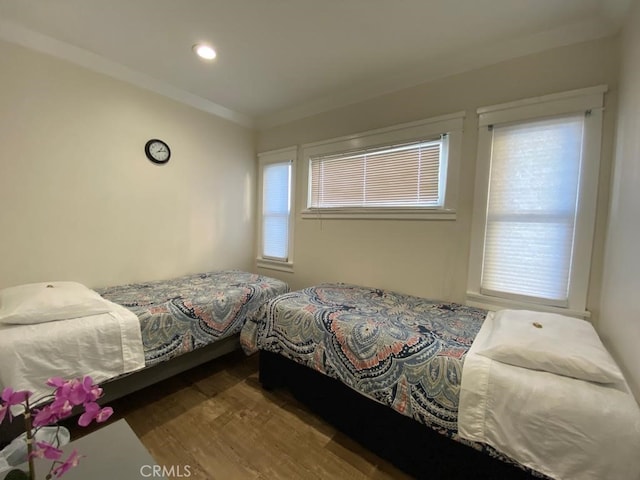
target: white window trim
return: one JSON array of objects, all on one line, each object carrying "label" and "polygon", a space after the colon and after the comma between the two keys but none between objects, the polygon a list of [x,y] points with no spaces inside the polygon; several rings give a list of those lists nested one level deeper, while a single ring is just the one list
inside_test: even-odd
[{"label": "white window trim", "polygon": [[312,157],[336,154],[361,149],[392,144],[398,142],[423,140],[430,137],[436,137],[442,134],[449,134],[448,145],[448,160],[444,166],[447,170],[446,174],[445,199],[443,207],[372,208],[368,207],[352,208],[329,208],[317,209],[305,208],[301,213],[301,217],[305,219],[359,219],[432,220],[455,220],[458,191],[458,183],[461,159],[463,124],[466,112],[458,112],[428,119],[416,121],[322,141],[301,145],[302,173],[307,179],[307,205],[309,204],[310,186],[309,164]]},{"label": "white window trim", "polygon": [[[478,109],[479,121],[479,130],[475,188],[467,295],[467,304],[488,309],[505,308],[524,308],[558,313],[585,318],[591,316],[586,307],[595,221],[602,134],[602,114],[604,107],[604,94],[609,88],[605,85],[597,86],[517,101]],[[492,137],[488,131],[490,125],[499,124],[590,111],[585,124],[585,128],[578,208],[574,235],[575,239],[569,286],[568,305],[564,307],[545,305],[517,298],[494,297],[481,293],[481,282],[491,155]]]},{"label": "white window trim", "polygon": [[[293,262],[294,254],[295,183],[296,179],[297,145],[276,150],[258,153],[258,163],[259,167],[258,184],[258,213],[257,218],[258,224],[257,229],[258,233],[257,238],[257,253],[256,264],[258,268],[274,270],[286,272],[294,272],[294,266]],[[291,203],[288,225],[289,229],[288,248],[288,257],[287,261],[281,261],[270,258],[264,258],[261,256],[262,248],[262,234],[263,182],[263,175],[264,167],[269,164],[286,162],[291,161],[290,205]]]}]

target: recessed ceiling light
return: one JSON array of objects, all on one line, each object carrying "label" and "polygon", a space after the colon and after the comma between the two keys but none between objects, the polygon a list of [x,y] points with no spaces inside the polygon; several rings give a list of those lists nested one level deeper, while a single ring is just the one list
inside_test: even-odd
[{"label": "recessed ceiling light", "polygon": [[217,54],[214,49],[210,46],[206,44],[197,44],[193,46],[194,52],[200,57],[207,60],[211,60],[215,58]]}]

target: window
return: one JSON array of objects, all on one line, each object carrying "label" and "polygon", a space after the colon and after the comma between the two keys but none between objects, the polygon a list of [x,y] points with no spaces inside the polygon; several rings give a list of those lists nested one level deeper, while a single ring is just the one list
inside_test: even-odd
[{"label": "window", "polygon": [[258,267],[289,271],[292,271],[292,221],[293,201],[292,188],[296,155],[296,147],[259,154],[260,178],[259,200],[260,210],[259,244]]},{"label": "window", "polygon": [[468,298],[485,306],[526,306],[584,316],[590,264],[600,152],[601,116],[604,88],[597,87],[511,104],[480,109],[478,161]]},{"label": "window", "polygon": [[303,146],[303,154],[308,170],[307,208],[303,213],[303,218],[419,218],[436,217],[440,219],[455,218],[455,207],[463,114],[455,114],[363,133]]},{"label": "window", "polygon": [[311,158],[310,201],[310,208],[355,207],[442,207],[444,197],[444,180],[446,168],[440,168],[446,162],[447,144],[447,135],[437,140],[413,142],[408,144],[391,146],[351,153]]}]

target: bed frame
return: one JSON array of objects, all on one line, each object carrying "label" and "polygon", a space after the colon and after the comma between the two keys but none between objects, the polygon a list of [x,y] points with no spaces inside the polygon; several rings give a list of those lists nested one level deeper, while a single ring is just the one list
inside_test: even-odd
[{"label": "bed frame", "polygon": [[[144,388],[224,355],[240,348],[239,334],[235,334],[172,359],[132,373],[126,374],[104,382],[100,385],[104,390],[104,394],[98,402],[103,406],[119,398]],[[24,432],[24,421],[22,415],[14,418],[12,422],[4,421],[0,426],[0,449],[14,438]]]},{"label": "bed frame", "polygon": [[179,356],[172,359],[132,373],[123,375],[105,382],[100,386],[104,389],[104,394],[99,403],[104,404],[161,381],[219,357],[240,348],[239,337],[238,333]]},{"label": "bed frame", "polygon": [[296,398],[337,428],[379,456],[389,461],[405,472],[419,479],[467,480],[471,478],[491,480],[502,479],[517,480],[534,478],[530,473],[444,436],[408,417],[363,396],[338,381],[288,359],[280,355],[265,351],[259,351],[259,380],[266,390],[282,387],[289,389]]}]

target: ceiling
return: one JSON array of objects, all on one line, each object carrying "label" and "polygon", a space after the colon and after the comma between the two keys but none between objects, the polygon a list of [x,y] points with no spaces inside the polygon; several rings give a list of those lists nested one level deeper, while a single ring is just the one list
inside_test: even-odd
[{"label": "ceiling", "polygon": [[[0,38],[57,56],[157,92],[247,126],[268,127],[462,71],[543,50],[611,35],[617,33],[631,0],[0,0]],[[213,62],[203,62],[192,53],[193,44],[208,41],[219,53]]]}]

